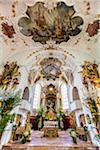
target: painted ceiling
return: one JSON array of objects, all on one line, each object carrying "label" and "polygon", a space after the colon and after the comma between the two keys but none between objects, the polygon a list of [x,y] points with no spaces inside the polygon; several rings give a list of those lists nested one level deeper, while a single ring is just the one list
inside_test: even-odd
[{"label": "painted ceiling", "polygon": [[80,26],[83,25],[83,20],[82,18],[78,16],[74,16],[75,14],[75,10],[73,6],[68,6],[63,2],[58,2],[56,8],[52,9],[52,11],[50,11],[45,7],[43,2],[37,2],[36,4],[32,6],[28,6],[27,9],[26,13],[27,17],[23,17],[20,19],[19,20],[18,24],[20,28],[21,33],[26,36],[31,36],[34,41],[36,42],[40,42],[43,44],[47,43],[45,42],[51,39],[57,42],[58,43],[65,42],[63,41],[67,42],[70,38],[72,36],[78,35],[81,31]]},{"label": "painted ceiling", "polygon": [[[64,1],[58,0],[4,0],[0,0],[0,66],[7,61],[13,60],[17,60],[20,65],[34,67],[39,64],[40,60],[42,61],[43,59],[52,57],[57,59],[63,62],[63,70],[65,65],[72,68],[73,71],[78,63],[80,65],[85,60],[95,60],[99,63],[100,52],[98,48],[99,46],[99,19],[100,15],[98,5],[99,7],[100,1],[98,0],[62,0]],[[43,74],[46,68],[48,70],[45,65]],[[54,66],[54,70],[56,70],[55,68],[59,66]],[[75,60],[76,64],[72,61]]]}]

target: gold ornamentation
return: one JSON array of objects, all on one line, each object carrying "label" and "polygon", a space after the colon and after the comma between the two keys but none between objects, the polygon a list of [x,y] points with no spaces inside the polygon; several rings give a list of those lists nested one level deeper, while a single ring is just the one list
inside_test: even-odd
[{"label": "gold ornamentation", "polygon": [[4,66],[4,69],[2,75],[0,75],[0,87],[5,89],[12,88],[16,88],[16,87],[19,83],[20,72],[19,71],[19,65],[18,67],[17,62],[10,62],[12,63],[7,62]]},{"label": "gold ornamentation", "polygon": [[82,67],[82,71],[80,72],[82,76],[84,86],[85,85],[88,89],[88,84],[89,82],[95,86],[93,87],[100,87],[100,76],[98,70],[98,65],[96,63],[92,63],[88,61],[85,61],[83,66]]}]

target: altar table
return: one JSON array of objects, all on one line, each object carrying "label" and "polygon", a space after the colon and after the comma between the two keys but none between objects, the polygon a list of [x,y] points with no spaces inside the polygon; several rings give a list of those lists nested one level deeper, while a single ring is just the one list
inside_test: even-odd
[{"label": "altar table", "polygon": [[44,132],[44,137],[58,137],[58,128],[56,127],[45,127],[43,128]]}]

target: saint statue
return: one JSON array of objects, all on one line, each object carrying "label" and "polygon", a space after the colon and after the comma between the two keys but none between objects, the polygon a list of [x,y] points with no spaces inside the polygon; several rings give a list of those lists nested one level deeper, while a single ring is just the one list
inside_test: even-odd
[{"label": "saint statue", "polygon": [[55,115],[53,107],[53,104],[51,102],[48,114],[48,119],[51,120],[55,120]]}]

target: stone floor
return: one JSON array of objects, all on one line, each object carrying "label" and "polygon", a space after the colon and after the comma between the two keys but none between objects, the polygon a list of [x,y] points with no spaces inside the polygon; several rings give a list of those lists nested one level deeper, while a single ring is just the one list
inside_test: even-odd
[{"label": "stone floor", "polygon": [[[68,133],[64,131],[60,131],[59,133],[59,137],[55,138],[47,138],[43,137],[43,132],[39,131],[33,131],[32,135],[32,139],[30,143],[31,145],[38,146],[38,145],[43,146],[52,146],[50,145],[55,146],[71,146],[76,144],[73,144],[72,139],[68,134]],[[78,138],[77,140],[78,144],[81,144],[85,142],[79,140]]]},{"label": "stone floor", "polygon": [[78,143],[77,144],[73,144],[71,137],[69,136],[67,132],[63,131],[60,131],[59,133],[59,137],[55,138],[49,138],[43,137],[43,132],[39,131],[33,131],[32,133],[31,142],[24,144],[8,144],[3,147],[3,150],[100,150],[91,144],[86,142],[84,142],[78,139],[77,140]]}]

